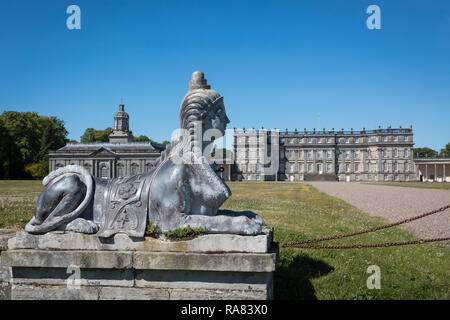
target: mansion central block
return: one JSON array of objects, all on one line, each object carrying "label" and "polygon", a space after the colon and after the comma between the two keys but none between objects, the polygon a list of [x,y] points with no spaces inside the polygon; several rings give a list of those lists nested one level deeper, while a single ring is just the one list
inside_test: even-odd
[{"label": "mansion central block", "polygon": [[[390,128],[384,129],[353,131],[306,131],[280,132],[272,130],[234,130],[234,145],[235,165],[232,171],[231,180],[276,181],[306,181],[310,180],[351,181],[409,181],[416,180],[416,170],[413,160],[412,148],[414,144],[412,128],[402,128],[394,129]],[[278,164],[278,168],[274,172],[273,167]]]}]

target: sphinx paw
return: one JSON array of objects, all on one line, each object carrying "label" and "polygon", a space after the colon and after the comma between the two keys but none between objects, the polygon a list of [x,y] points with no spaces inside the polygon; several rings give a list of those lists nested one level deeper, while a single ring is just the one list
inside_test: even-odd
[{"label": "sphinx paw", "polygon": [[251,219],[245,216],[234,217],[235,221],[233,222],[237,225],[240,230],[240,233],[247,235],[256,235],[261,233],[262,231],[262,226],[256,218]]},{"label": "sphinx paw", "polygon": [[251,219],[261,226],[265,225],[265,223],[263,219],[259,215],[255,214],[255,217]]},{"label": "sphinx paw", "polygon": [[97,224],[92,221],[87,220],[82,218],[77,218],[69,223],[64,227],[65,231],[71,231],[88,234],[94,234],[98,232],[99,228]]}]

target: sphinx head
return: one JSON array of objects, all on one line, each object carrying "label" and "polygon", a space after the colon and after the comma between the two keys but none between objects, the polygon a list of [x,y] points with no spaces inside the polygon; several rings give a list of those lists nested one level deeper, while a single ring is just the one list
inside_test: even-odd
[{"label": "sphinx head", "polygon": [[204,77],[203,72],[195,71],[192,75],[189,85],[189,91],[182,100],[180,114],[180,128],[188,130],[190,134],[194,134],[194,124],[201,124],[202,132],[202,136],[207,130],[214,129],[224,135],[227,124],[230,122],[226,114],[222,96],[216,91],[211,89]]}]

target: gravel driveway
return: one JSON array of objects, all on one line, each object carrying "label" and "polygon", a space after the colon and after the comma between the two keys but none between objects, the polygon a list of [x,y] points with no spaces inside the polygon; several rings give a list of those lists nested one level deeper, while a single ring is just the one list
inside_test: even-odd
[{"label": "gravel driveway", "polygon": [[[311,182],[307,182],[319,190],[345,201],[367,213],[373,216],[379,216],[394,222],[415,216],[441,207],[450,204],[450,190],[427,189],[366,184],[354,182],[347,183],[341,182]],[[419,238],[450,237],[450,209],[403,225],[409,227]]]}]

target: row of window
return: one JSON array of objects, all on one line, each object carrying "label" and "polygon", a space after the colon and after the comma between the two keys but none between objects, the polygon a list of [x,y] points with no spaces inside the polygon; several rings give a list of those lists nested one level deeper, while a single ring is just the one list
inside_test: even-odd
[{"label": "row of window", "polygon": [[[333,150],[305,150],[305,154],[307,159],[313,159],[315,154],[315,159],[323,159],[324,155],[327,159],[332,159],[333,154]],[[289,159],[293,159],[297,157],[302,159],[303,155],[303,151],[301,150],[289,150],[287,154]],[[285,154],[284,154],[284,150],[280,151],[280,158],[283,159]]]},{"label": "row of window", "polygon": [[[408,162],[400,164],[397,162],[395,162],[391,165],[385,162],[382,165],[383,172],[387,172],[392,171],[391,168],[395,172],[410,172],[410,166]],[[351,164],[350,162],[346,164],[338,164],[336,169],[339,173],[343,171],[340,169],[344,169],[344,172],[360,172],[360,164],[358,163]],[[316,173],[323,173],[323,164],[321,163],[311,164],[313,163],[308,163],[306,166],[308,174],[313,172],[314,164],[316,167]],[[303,166],[302,162],[297,164],[288,164],[288,172],[293,173],[297,172],[296,167],[298,167],[298,172],[303,172]],[[365,170],[367,172],[372,172],[380,171],[378,163],[374,164],[366,163]],[[326,172],[329,173],[333,172],[333,163],[326,163]],[[281,170],[282,173],[284,170]]]},{"label": "row of window", "polygon": [[[383,176],[383,180],[385,181],[389,181],[391,179],[390,176],[391,175],[385,174]],[[397,174],[393,175],[394,181],[400,181],[400,176]],[[404,179],[405,181],[409,181],[410,179],[409,175],[404,175]],[[372,180],[372,176],[371,174],[367,174],[367,180]],[[376,181],[377,180],[378,180],[376,175],[374,175]]]},{"label": "row of window", "polygon": [[[390,141],[397,142],[402,141],[407,142],[411,141],[409,136],[401,136],[404,138],[399,138],[399,136],[371,136],[369,137],[346,137],[338,138],[338,142],[347,144],[352,143],[376,142],[392,142]],[[335,137],[321,138],[317,138],[309,137],[307,138],[291,138],[287,139],[287,144],[308,143],[335,143]],[[281,138],[279,143],[284,144],[284,138]]]},{"label": "row of window", "polygon": [[[383,149],[382,152],[382,157],[387,158],[392,157],[390,156],[397,158],[402,156],[406,158],[410,156],[410,149],[408,148],[401,149],[395,148],[391,150],[391,152],[387,149]],[[352,154],[352,150],[347,150],[345,151],[344,152],[344,157],[347,159],[351,158]],[[368,149],[367,152],[367,158],[371,158],[375,155],[376,157],[376,152],[372,152],[372,150]],[[359,158],[360,153],[358,150],[354,150],[356,151],[353,151],[353,157],[355,158]]]},{"label": "row of window", "polygon": [[[262,180],[262,176],[258,174],[254,175],[246,175],[246,180],[255,180],[259,181]],[[366,179],[370,181],[374,179],[375,181],[379,180],[377,175],[367,174]],[[386,181],[390,181],[388,180],[392,179],[390,175],[384,173],[383,178]],[[396,174],[393,177],[394,181],[400,181],[400,175]],[[355,181],[360,181],[361,179],[360,175],[355,175],[354,177]],[[409,175],[404,175],[404,179],[405,181],[409,181],[410,179]],[[294,175],[291,175],[288,177],[289,181],[294,181]],[[242,175],[238,175],[238,180],[242,180]],[[255,179],[252,178],[254,177]]]},{"label": "row of window", "polygon": [[[372,135],[374,136],[362,137],[344,137],[338,138],[338,143],[353,143],[376,142],[398,142],[400,141],[407,142],[411,141],[411,137],[409,135],[399,136],[398,135],[392,136],[390,135],[378,136]],[[324,137],[320,138],[310,137],[305,137],[303,138],[280,138],[280,143],[283,144],[286,142],[288,144],[313,143],[335,143],[335,137]],[[258,137],[252,137],[247,136],[243,137],[238,137],[238,144],[260,143],[264,143],[266,137],[262,136]],[[270,143],[270,139],[266,142]]]},{"label": "row of window", "polygon": [[[315,159],[322,159],[325,155],[326,159],[332,159],[333,155],[333,150],[291,150],[287,151],[288,159],[301,158],[303,157],[303,151],[307,159],[313,159],[315,155]],[[410,157],[410,149],[406,148],[402,149],[396,148],[389,150],[385,148],[382,151],[382,157],[388,158],[392,156],[396,158],[399,157]],[[251,157],[254,158],[258,158],[263,156],[263,149],[251,150],[253,151],[245,150],[240,150],[238,153],[239,158],[247,158]],[[360,158],[360,150],[344,150],[343,153],[345,159],[356,158]],[[367,151],[367,157],[371,158],[376,155],[376,152],[372,152],[369,148]],[[280,152],[280,158],[284,160],[285,153],[282,149]],[[269,149],[268,154],[269,158],[271,153]]]},{"label": "row of window", "polygon": [[[99,174],[98,176],[102,178],[109,178],[109,168],[110,167],[105,164],[100,164],[99,169]],[[117,173],[117,177],[123,177],[125,174],[125,169],[124,165],[120,164],[119,163],[116,167]],[[140,166],[136,164],[132,164],[130,168],[130,175],[135,175],[141,173],[139,169],[140,169]],[[92,173],[91,166],[90,164],[84,164],[83,167],[91,173]],[[152,164],[146,164],[145,167],[145,171],[149,171],[153,168]],[[56,169],[63,167],[65,166],[61,163],[57,163],[56,165]],[[71,164],[74,165],[74,163]]]},{"label": "row of window", "polygon": [[[372,176],[371,174],[367,174],[366,177],[366,179],[370,181],[373,179],[378,180],[377,175]],[[393,175],[394,181],[400,181],[400,176],[397,174]],[[383,177],[383,178],[385,181],[389,181],[391,179],[389,175],[385,174]],[[360,181],[361,179],[360,175],[355,175],[354,177],[355,181]],[[409,175],[404,175],[404,179],[405,181],[409,181],[410,179]],[[295,179],[296,178],[292,175],[289,176],[289,181],[294,181]],[[248,180],[251,180],[250,177],[251,176],[248,176]]]},{"label": "row of window", "polygon": [[[264,153],[264,149],[258,149],[250,151],[248,150],[240,150],[238,153],[238,157],[241,158],[245,158],[243,157],[250,158],[248,157],[254,158],[258,157],[263,157]],[[271,155],[271,150],[268,150],[267,155],[269,158]]]}]

